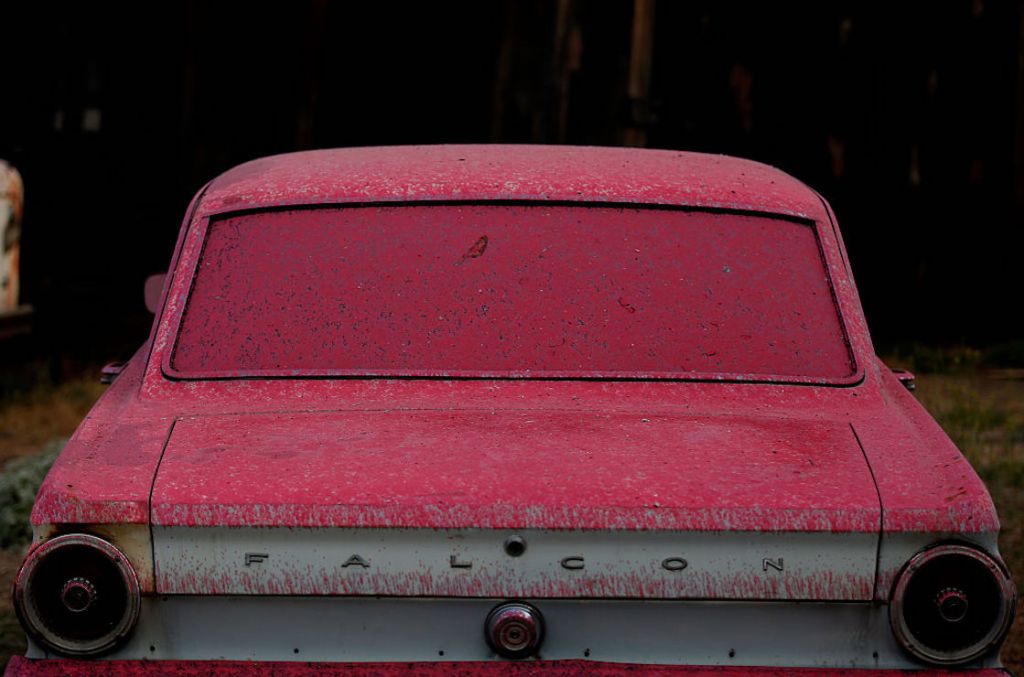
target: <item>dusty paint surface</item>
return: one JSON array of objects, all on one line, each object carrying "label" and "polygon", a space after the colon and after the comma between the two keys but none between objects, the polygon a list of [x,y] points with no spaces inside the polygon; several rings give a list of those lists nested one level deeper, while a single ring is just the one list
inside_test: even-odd
[{"label": "dusty paint surface", "polygon": [[939,522],[952,532],[992,532],[998,530],[998,520],[988,492],[968,462],[937,423],[889,370],[882,368],[880,372],[885,410],[889,415],[882,419],[855,424],[856,431],[863,445],[885,503],[885,530],[908,532],[934,531]]},{"label": "dusty paint surface", "polygon": [[298,204],[473,200],[533,200],[659,204],[750,210],[825,220],[823,203],[803,184],[775,168],[747,160],[687,152],[614,148],[547,146],[464,146],[452,145],[340,149],[288,154],[260,159],[239,166],[218,177],[210,185],[199,208],[199,216],[235,210]]},{"label": "dusty paint surface", "polygon": [[[976,475],[938,426],[875,357],[832,213],[816,194],[788,176],[756,163],[682,153],[618,149],[488,148],[446,147],[330,151],[265,159],[231,170],[198,195],[186,217],[153,334],[80,427],[46,479],[32,516],[38,533],[85,524],[253,525],[422,527],[481,525],[580,529],[882,532],[882,552],[902,552],[903,545],[887,550],[887,535],[962,536],[991,543],[999,525],[990,498]],[[242,209],[318,204],[398,202],[411,200],[431,202],[500,199],[714,207],[795,217],[813,221],[857,371],[845,387],[811,376],[800,384],[712,382],[373,379],[238,379],[176,381],[165,374],[211,218]],[[499,242],[476,232],[451,252],[452,269],[470,270],[496,253]],[[625,295],[613,308],[628,322],[643,310]],[[889,563],[875,592],[885,598]]]},{"label": "dusty paint surface", "polygon": [[230,216],[210,222],[200,263],[167,371],[176,378],[257,376],[366,375],[723,378],[851,382],[856,372],[820,253],[817,230],[811,223],[759,216],[660,209],[585,206],[438,204],[429,206],[286,210]]},{"label": "dusty paint surface", "polygon": [[[256,663],[244,661],[108,661],[32,660],[17,656],[12,658],[5,673],[7,677],[33,676],[46,677],[70,677],[99,674],[115,677],[135,675],[169,675],[173,677],[209,677],[223,675],[263,675],[277,677],[296,677],[309,674],[342,675],[353,677],[404,674],[436,675],[447,677],[486,675],[561,675],[565,677],[632,674],[657,675],[682,675],[693,677],[883,677],[896,673],[908,674],[902,671],[859,669],[815,669],[644,665],[579,660],[547,661],[373,663],[315,663],[301,662]],[[964,673],[945,670],[914,670],[915,677],[942,677]],[[1005,677],[1006,673],[998,668],[970,671],[976,677]]]},{"label": "dusty paint surface", "polygon": [[179,420],[167,446],[153,489],[153,524],[171,526],[266,526],[591,529],[635,530],[878,531],[880,516],[877,495],[861,452],[848,426],[770,419],[738,418],[712,419],[661,415],[648,418],[627,414],[548,412],[407,412],[325,413],[195,417]]}]

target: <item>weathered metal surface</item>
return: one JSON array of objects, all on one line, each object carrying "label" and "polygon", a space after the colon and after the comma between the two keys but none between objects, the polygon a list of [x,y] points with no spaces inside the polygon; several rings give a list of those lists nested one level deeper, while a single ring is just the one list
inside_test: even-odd
[{"label": "weathered metal surface", "polygon": [[[354,663],[295,662],[291,663],[255,663],[243,661],[79,661],[31,660],[16,656],[12,658],[5,673],[9,677],[74,677],[100,674],[115,677],[134,675],[167,675],[171,677],[212,677],[242,675],[258,675],[270,677],[298,677],[311,674],[356,677],[413,674],[444,677],[471,677],[481,675],[559,675],[563,677],[609,676],[625,674],[664,675],[679,675],[689,677],[884,677],[894,673],[883,670],[704,667],[611,663],[581,660],[504,662]],[[916,677],[945,677],[955,673],[945,670],[920,670],[913,673]],[[999,669],[985,669],[971,672],[976,677],[1006,677],[1007,673]]]},{"label": "weathered metal surface", "polygon": [[210,185],[198,210],[201,216],[235,210],[305,204],[472,200],[530,200],[657,204],[756,211],[825,220],[822,202],[804,184],[776,169],[760,163],[723,156],[662,150],[555,146],[467,146],[452,145],[337,149],[280,155],[247,162],[219,176]]},{"label": "weathered metal surface", "polygon": [[[505,599],[317,597],[173,596],[145,598],[139,624],[129,641],[107,657],[114,659],[155,659],[283,661],[503,661],[485,643],[484,626],[488,613]],[[628,663],[701,665],[908,669],[922,666],[898,647],[888,623],[887,606],[865,603],[749,602],[527,599],[545,616],[546,634],[540,657],[548,660],[582,659]],[[28,654],[35,658],[48,657],[34,644]],[[995,666],[995,657],[978,662],[975,667]]]},{"label": "weathered metal surface", "polygon": [[175,345],[164,371],[177,378],[340,375],[686,378],[842,383],[859,381],[820,253],[817,229],[810,223],[759,216],[645,208],[470,204],[273,211],[222,218],[209,225],[199,266]]},{"label": "weathered metal surface", "polygon": [[[158,594],[333,595],[371,595],[530,598],[763,599],[790,600],[870,600],[874,592],[876,533],[828,533],[521,530],[517,531],[359,528],[339,529],[207,527],[155,527],[153,531]],[[519,556],[509,556],[501,545],[513,533],[524,540],[527,549]]]},{"label": "weathered metal surface", "polygon": [[63,534],[88,534],[99,537],[115,545],[130,563],[138,580],[141,593],[151,593],[155,591],[153,548],[150,527],[146,524],[120,523],[107,524],[71,524],[49,523],[34,527],[33,549],[42,542]]},{"label": "weathered metal surface", "polygon": [[877,495],[862,454],[848,426],[764,418],[724,418],[548,411],[522,412],[407,411],[189,417],[178,421],[169,441],[153,489],[153,524],[171,526],[268,526],[607,529],[621,530],[878,531],[880,516]]}]

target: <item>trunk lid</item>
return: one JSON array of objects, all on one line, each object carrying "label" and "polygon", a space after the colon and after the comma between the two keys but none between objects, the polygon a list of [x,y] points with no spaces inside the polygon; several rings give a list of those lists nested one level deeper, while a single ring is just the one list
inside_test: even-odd
[{"label": "trunk lid", "polygon": [[[871,599],[881,512],[876,489],[858,443],[848,423],[744,417],[719,418],[580,411],[397,411],[309,412],[183,418],[176,422],[153,485],[152,512],[158,592],[169,594],[319,594],[756,599]],[[514,534],[526,541],[525,553],[513,557],[502,546]]]}]

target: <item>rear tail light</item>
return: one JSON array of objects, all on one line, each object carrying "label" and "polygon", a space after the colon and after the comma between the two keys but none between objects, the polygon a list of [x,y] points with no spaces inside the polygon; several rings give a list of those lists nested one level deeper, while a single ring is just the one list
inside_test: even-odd
[{"label": "rear tail light", "polygon": [[80,656],[93,655],[109,651],[122,642],[133,630],[139,615],[141,597],[137,577],[130,563],[118,549],[104,540],[87,534],[72,534],[57,537],[43,543],[28,555],[15,581],[13,593],[15,609],[25,630],[36,642],[53,651],[67,655]]},{"label": "rear tail light", "polygon": [[987,554],[970,546],[949,544],[933,547],[918,554],[910,560],[896,581],[890,607],[890,621],[897,640],[909,653],[926,662],[941,665],[959,665],[978,659],[1000,645],[1012,622],[1016,594],[1012,580],[1003,566]]}]

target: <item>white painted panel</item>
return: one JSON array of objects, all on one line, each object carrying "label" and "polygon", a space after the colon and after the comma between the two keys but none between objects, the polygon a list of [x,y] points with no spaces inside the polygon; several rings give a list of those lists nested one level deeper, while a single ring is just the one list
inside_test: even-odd
[{"label": "white painted panel", "polygon": [[[108,658],[271,660],[278,661],[454,661],[494,659],[483,638],[484,617],[499,600],[459,599],[174,596],[145,599],[139,627],[127,644]],[[544,658],[675,664],[909,668],[922,667],[900,651],[892,638],[885,604],[839,603],[533,600],[546,620],[547,634],[540,654]],[[43,656],[34,646],[29,654]]]},{"label": "white painted panel", "polygon": [[[157,591],[167,594],[307,595],[373,595],[470,597],[708,599],[866,600],[872,599],[878,536],[858,533],[666,532],[498,531],[493,530],[214,528],[153,527]],[[518,558],[507,555],[502,544],[514,533],[524,538],[527,548]]]}]

